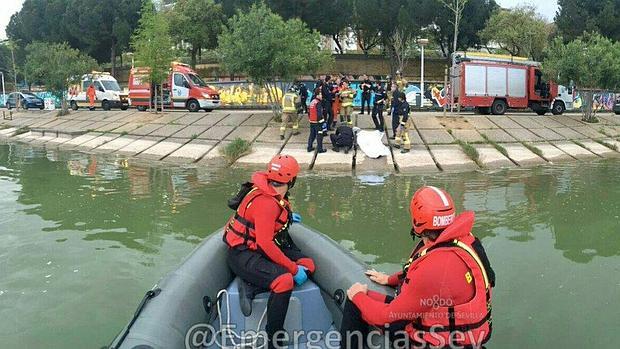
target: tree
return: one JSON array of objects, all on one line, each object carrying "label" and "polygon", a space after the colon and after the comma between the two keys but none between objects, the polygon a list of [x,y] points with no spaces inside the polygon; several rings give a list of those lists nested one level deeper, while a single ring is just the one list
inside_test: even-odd
[{"label": "tree", "polygon": [[365,55],[368,55],[369,51],[378,46],[382,43],[382,31],[384,31],[386,25],[389,25],[390,19],[389,17],[390,13],[388,10],[378,11],[383,5],[383,0],[352,0],[352,10],[351,27],[355,34],[357,41],[358,47],[363,51]]},{"label": "tree", "polygon": [[71,48],[67,43],[51,43],[33,42],[26,47],[27,56],[26,63],[32,77],[44,83],[48,90],[49,90],[62,101],[62,107],[59,115],[64,115],[68,113],[66,98],[66,93],[70,85],[78,83],[84,73],[92,70],[97,67],[96,61],[91,57],[80,52],[79,50]]},{"label": "tree", "polygon": [[[141,66],[149,69],[148,79],[154,90],[155,102],[157,99],[157,90],[156,85],[162,85],[169,75],[170,65],[175,57],[172,40],[170,35],[168,22],[162,13],[156,13],[153,3],[149,0],[145,0],[142,5],[141,16],[139,20],[139,26],[131,40],[131,46],[134,51],[134,56],[137,63]],[[164,102],[163,93],[163,86],[161,86],[162,96],[161,100],[162,110]]]},{"label": "tree", "polygon": [[100,62],[111,62],[111,75],[116,74],[116,57],[129,47],[130,38],[138,23],[141,0],[110,0],[106,1],[94,0],[69,0],[65,17],[64,25],[69,36],[74,36],[77,42],[76,47],[90,54]]},{"label": "tree", "polygon": [[459,25],[466,5],[469,0],[437,0],[440,2],[448,9],[453,13],[454,19],[450,19],[449,21],[452,25],[454,30],[453,39],[453,43],[452,52],[455,52],[457,49],[457,45],[459,29]]},{"label": "tree", "polygon": [[468,20],[459,22],[457,39],[455,41],[454,30],[454,13],[438,0],[423,0],[418,7],[419,14],[432,22],[428,27],[428,31],[434,42],[436,42],[445,56],[449,56],[454,50],[454,42],[457,42],[457,50],[472,47],[478,47],[481,43],[478,34],[484,27],[492,12],[498,7],[494,0],[468,0],[462,12],[462,17]]},{"label": "tree", "polygon": [[320,67],[329,62],[331,58],[328,52],[321,51],[319,47],[320,37],[318,32],[309,30],[307,26],[299,19],[291,19],[287,21],[273,12],[263,3],[253,5],[248,12],[239,12],[228,21],[228,25],[219,38],[218,54],[224,69],[232,73],[243,74],[247,76],[254,82],[265,87],[271,106],[276,117],[280,117],[279,98],[275,83],[278,79],[291,80],[301,74],[307,74],[315,71]]},{"label": "tree", "polygon": [[407,61],[416,54],[418,48],[415,41],[416,37],[420,34],[420,29],[422,26],[422,21],[416,16],[417,12],[411,2],[408,2],[399,9],[396,17],[396,21],[392,21],[391,26],[385,26],[382,34],[383,40],[390,58],[393,72],[395,70],[403,72]]},{"label": "tree", "polygon": [[596,110],[593,110],[593,99],[594,91],[600,89],[607,89],[614,90],[620,87],[620,44],[598,34],[587,34],[565,44],[562,37],[555,38],[546,51],[546,57],[543,63],[543,71],[547,77],[567,86],[572,80],[584,101],[583,120],[589,122],[596,122]]},{"label": "tree", "polygon": [[479,34],[481,39],[486,43],[493,42],[498,44],[502,50],[504,50],[514,56],[525,56],[538,60],[542,60],[542,55],[548,43],[550,32],[550,27],[542,17],[536,13],[535,8],[530,6],[523,6],[510,10],[499,10],[493,13],[486,26]]},{"label": "tree", "polygon": [[182,41],[190,45],[189,51],[191,58],[191,66],[195,68],[198,54],[201,49],[214,49],[217,45],[217,37],[221,32],[225,19],[221,4],[215,4],[213,0],[179,0],[170,14],[170,28],[172,36],[178,41]]},{"label": "tree", "polygon": [[66,42],[72,47],[87,53],[101,62],[111,62],[113,75],[116,67],[116,56],[128,47],[130,37],[137,25],[140,0],[110,0],[106,1],[90,0],[26,0],[20,11],[12,16],[6,30],[7,36],[24,47],[33,41],[48,42]]},{"label": "tree", "polygon": [[585,32],[599,32],[604,36],[620,42],[620,21],[616,20],[620,17],[620,8],[616,0],[558,0],[559,9],[556,14],[555,20],[559,33],[565,40],[569,41],[578,38]]}]

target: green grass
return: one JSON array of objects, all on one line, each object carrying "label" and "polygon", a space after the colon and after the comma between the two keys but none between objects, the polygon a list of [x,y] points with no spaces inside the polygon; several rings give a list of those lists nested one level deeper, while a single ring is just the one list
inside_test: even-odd
[{"label": "green grass", "polygon": [[586,148],[587,150],[587,148],[584,144],[579,141],[575,140],[572,140],[573,143],[583,148]]},{"label": "green grass", "polygon": [[523,146],[538,156],[544,159],[544,157],[543,153],[541,149],[531,144],[525,142],[521,142]]},{"label": "green grass", "polygon": [[248,141],[240,138],[236,138],[230,143],[223,147],[220,151],[225,158],[229,164],[233,163],[238,159],[243,156],[250,153],[252,146],[252,144]]},{"label": "green grass", "polygon": [[508,158],[509,158],[509,156],[507,151],[503,146],[496,142],[490,139],[489,139],[487,135],[483,133],[481,133],[481,135],[486,142],[491,145],[503,155]]},{"label": "green grass", "polygon": [[21,128],[17,129],[14,135],[15,136],[26,133],[30,131],[29,127],[25,127],[25,126],[23,127],[19,127]]},{"label": "green grass", "polygon": [[119,134],[122,136],[124,136],[128,135],[128,132],[127,131],[123,131]]},{"label": "green grass", "polygon": [[192,140],[196,139],[197,137],[198,139],[198,134],[192,134],[191,137]]},{"label": "green grass", "polygon": [[607,137],[612,138],[612,136],[606,132],[604,128],[602,126],[599,130],[599,132]]},{"label": "green grass", "polygon": [[475,147],[468,143],[461,140],[456,140],[455,143],[459,145],[465,154],[480,167],[484,167],[480,160],[480,156],[479,153]]},{"label": "green grass", "polygon": [[618,148],[618,147],[616,144],[612,144],[607,142],[603,140],[594,139],[594,141],[606,147],[615,151],[619,151]]}]

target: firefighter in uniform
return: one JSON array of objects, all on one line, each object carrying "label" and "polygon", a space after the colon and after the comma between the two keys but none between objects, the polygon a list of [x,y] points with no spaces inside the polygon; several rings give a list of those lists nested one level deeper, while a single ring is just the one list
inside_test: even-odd
[{"label": "firefighter in uniform", "polygon": [[481,242],[471,233],[474,223],[474,212],[468,211],[456,216],[454,202],[447,192],[432,186],[425,186],[416,191],[410,204],[412,223],[411,236],[421,238],[402,270],[390,276],[374,270],[366,271],[372,282],[396,288],[395,297],[368,290],[367,285],[356,283],[348,290],[341,327],[342,348],[359,348],[359,336],[349,335],[355,331],[367,335],[370,325],[386,329],[386,334],[395,344],[399,343],[408,348],[479,348],[490,339],[492,329],[491,308],[491,295],[495,282],[495,275]]},{"label": "firefighter in uniform", "polygon": [[391,93],[390,114],[392,122],[392,127],[393,133],[391,139],[395,139],[397,130],[399,126],[399,115],[401,96],[402,92],[399,91],[396,83],[392,83],[391,88]]},{"label": "firefighter in uniform", "polygon": [[356,91],[350,88],[348,83],[346,80],[342,82],[342,86],[340,89],[341,111],[340,120],[343,124],[345,121],[350,125],[352,125],[352,118],[351,118],[353,110],[353,101],[356,95]]},{"label": "firefighter in uniform", "polygon": [[227,262],[232,271],[244,281],[239,285],[245,285],[243,292],[240,286],[240,293],[245,292],[245,287],[254,286],[254,290],[271,291],[267,306],[267,320],[266,327],[268,348],[280,347],[284,344],[282,339],[285,319],[294,285],[302,285],[307,279],[308,275],[316,271],[313,260],[303,255],[287,233],[291,223],[301,221],[299,215],[292,212],[288,199],[288,192],[294,185],[300,169],[298,162],[290,155],[277,155],[268,164],[267,171],[254,173],[250,183],[245,184],[235,198],[236,204],[228,203],[231,208],[236,208],[236,212],[229,220],[224,231],[224,241],[228,246]]},{"label": "firefighter in uniform", "polygon": [[301,100],[296,87],[291,87],[284,95],[282,99],[282,122],[280,128],[280,139],[284,140],[287,126],[288,127],[288,122],[292,122],[293,135],[299,135],[299,119],[298,112],[301,106]]},{"label": "firefighter in uniform", "polygon": [[372,119],[376,129],[382,132],[386,131],[385,130],[383,114],[384,109],[386,104],[387,94],[383,86],[379,83],[377,86],[374,97],[374,103],[372,113]]},{"label": "firefighter in uniform", "polygon": [[310,124],[310,131],[307,146],[307,151],[311,152],[315,150],[313,145],[315,140],[317,141],[317,153],[323,153],[327,151],[323,147],[323,136],[327,134],[328,129],[328,125],[325,119],[325,115],[326,113],[323,107],[322,101],[323,95],[317,90],[311,103],[310,103],[308,116]]},{"label": "firefighter in uniform", "polygon": [[395,147],[400,148],[402,143],[401,153],[405,153],[409,152],[411,148],[411,144],[408,132],[409,130],[409,118],[410,108],[409,104],[405,99],[404,94],[400,94],[398,98],[399,98],[400,102],[398,108],[398,115],[400,119],[400,122],[395,135]]}]

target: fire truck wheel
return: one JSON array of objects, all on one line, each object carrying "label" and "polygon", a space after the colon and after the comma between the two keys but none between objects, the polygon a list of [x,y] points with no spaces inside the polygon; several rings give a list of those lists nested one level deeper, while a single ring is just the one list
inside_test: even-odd
[{"label": "fire truck wheel", "polygon": [[205,112],[208,112],[206,113],[211,112],[214,110],[212,109],[210,109],[206,108],[205,110],[204,108]]},{"label": "fire truck wheel", "polygon": [[71,101],[70,104],[72,110],[77,111],[79,107],[78,106],[76,102],[77,101]]},{"label": "fire truck wheel", "polygon": [[147,107],[145,106],[137,106],[137,110],[143,112],[147,110]]},{"label": "fire truck wheel", "polygon": [[197,100],[191,100],[187,102],[187,109],[191,112],[197,112],[200,110],[200,106]]},{"label": "fire truck wheel", "polygon": [[565,109],[564,103],[560,102],[555,102],[552,109],[552,114],[555,115],[561,115],[564,113]]},{"label": "fire truck wheel", "polygon": [[507,107],[506,102],[503,100],[497,99],[499,100],[495,100],[492,105],[491,110],[494,115],[502,115],[506,113]]},{"label": "fire truck wheel", "polygon": [[102,109],[106,111],[109,111],[111,108],[110,103],[106,100],[105,99],[102,103]]}]

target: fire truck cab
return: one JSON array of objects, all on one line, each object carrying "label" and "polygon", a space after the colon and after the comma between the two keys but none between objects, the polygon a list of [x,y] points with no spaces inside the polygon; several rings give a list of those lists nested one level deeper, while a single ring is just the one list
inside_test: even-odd
[{"label": "fire truck cab", "polygon": [[517,109],[523,109],[530,108],[540,116],[550,111],[555,115],[561,115],[564,111],[573,109],[573,93],[572,88],[567,88],[550,81],[545,81],[539,63],[518,57],[467,52],[456,52],[453,57],[451,80],[453,103],[465,107],[472,107],[482,114],[504,115],[508,108]]},{"label": "fire truck cab", "polygon": [[[161,105],[162,97],[164,106],[171,109],[186,109],[192,112],[196,112],[202,109],[209,112],[220,106],[219,92],[207,85],[189,65],[175,62],[171,64],[171,70],[169,76],[163,84],[163,98],[160,94],[159,85],[150,85],[148,78],[148,68],[132,68],[129,78],[129,96],[130,104],[141,111],[145,111],[148,107],[156,102],[158,106]],[[154,88],[158,88],[157,101],[155,101],[155,93]]]},{"label": "fire truck cab", "polygon": [[129,105],[127,95],[120,87],[116,79],[107,72],[100,72],[94,71],[89,74],[83,75],[79,84],[71,86],[68,93],[70,106],[73,110],[77,110],[81,107],[89,107],[89,101],[86,94],[89,87],[93,83],[96,93],[95,105],[100,105],[103,110],[109,110],[112,108],[119,108],[122,110],[127,110]]}]

